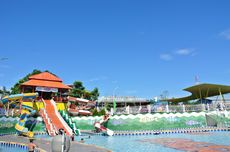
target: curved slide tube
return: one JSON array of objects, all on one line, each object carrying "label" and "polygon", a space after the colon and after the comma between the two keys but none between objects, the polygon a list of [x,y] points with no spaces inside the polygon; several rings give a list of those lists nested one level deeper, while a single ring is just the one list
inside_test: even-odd
[{"label": "curved slide tube", "polygon": [[109,136],[113,136],[114,132],[111,130],[103,126],[102,124],[108,121],[109,119],[109,115],[105,115],[102,120],[98,121],[100,122],[96,122],[95,121],[94,126],[97,130],[97,132],[102,132],[108,135]]},{"label": "curved slide tube", "polygon": [[[22,105],[22,108],[23,110],[20,116],[19,122],[15,125],[15,129],[17,130],[18,134],[27,136],[29,137],[33,137],[33,132],[31,131],[27,128],[25,126],[27,119],[27,118],[37,112],[35,111],[37,110],[35,110],[31,107],[30,106]],[[7,96],[2,99],[2,103],[5,104],[9,102],[15,104],[14,102],[18,100],[22,100],[24,99],[31,98],[33,99],[37,97],[39,95],[36,93],[26,93],[24,94],[19,94]],[[18,106],[14,105],[18,108],[20,107]]]},{"label": "curved slide tube", "polygon": [[6,96],[2,99],[2,103],[5,104],[9,102],[17,101],[18,100],[22,100],[30,98],[34,99],[35,98],[38,96],[38,93],[25,93],[23,94],[18,94]]},{"label": "curved slide tube", "polygon": [[95,122],[94,125],[95,129],[96,128],[100,131],[108,135],[109,136],[113,136],[114,132],[113,131],[109,129],[104,127],[105,126],[102,126],[100,122]]}]

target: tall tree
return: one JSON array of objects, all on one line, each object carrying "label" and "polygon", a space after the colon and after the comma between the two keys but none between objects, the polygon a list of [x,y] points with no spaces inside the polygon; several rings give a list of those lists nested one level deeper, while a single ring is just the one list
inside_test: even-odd
[{"label": "tall tree", "polygon": [[92,92],[91,90],[91,99],[92,101],[96,101],[98,98],[100,94],[99,95],[99,91],[98,88],[94,88]]},{"label": "tall tree", "polygon": [[9,95],[10,93],[11,92],[7,90],[5,86],[3,86],[2,92],[3,96]]},{"label": "tall tree", "polygon": [[71,96],[80,98],[83,97],[85,88],[83,85],[81,81],[76,81],[73,83],[73,87],[70,93]]},{"label": "tall tree", "polygon": [[5,96],[9,95],[10,93],[10,91],[6,89],[6,87],[4,85],[0,91],[0,99],[4,97]]},{"label": "tall tree", "polygon": [[86,90],[84,90],[83,93],[83,98],[86,99],[91,100],[91,92],[90,92]]},{"label": "tall tree", "polygon": [[82,98],[94,101],[98,99],[99,95],[99,91],[98,88],[95,88],[91,91],[86,90],[81,81],[76,81],[73,83],[73,87],[70,93],[71,96],[79,98]]},{"label": "tall tree", "polygon": [[27,79],[32,75],[38,74],[42,72],[41,71],[36,69],[34,69],[31,73],[27,74],[24,78],[20,79],[11,89],[11,94],[16,94],[20,93],[20,85],[25,82],[29,80]]}]

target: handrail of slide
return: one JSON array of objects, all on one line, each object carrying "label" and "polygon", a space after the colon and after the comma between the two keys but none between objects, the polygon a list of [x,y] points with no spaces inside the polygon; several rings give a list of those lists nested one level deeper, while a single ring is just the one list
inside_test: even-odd
[{"label": "handrail of slide", "polygon": [[72,130],[64,120],[61,116],[56,107],[55,101],[52,99],[51,100],[50,99],[51,103],[55,108],[55,113],[58,118],[64,126],[67,131],[68,131],[69,135],[72,135]]},{"label": "handrail of slide", "polygon": [[56,129],[52,123],[52,122],[48,116],[45,110],[42,110],[42,115],[44,115],[44,118],[42,119],[46,119],[49,126],[50,126],[50,131],[47,127],[48,134],[51,136],[57,134],[57,130]]},{"label": "handrail of slide", "polygon": [[[50,128],[51,130],[50,132],[47,128],[49,135],[52,135],[52,133],[57,134],[58,132],[57,128],[56,128],[52,122],[53,121],[49,118],[47,113],[45,109],[43,110],[44,114],[44,115],[47,120],[48,124],[52,127]],[[46,104],[42,98],[42,100],[46,108]],[[46,118],[46,117],[47,117],[48,118]]]}]

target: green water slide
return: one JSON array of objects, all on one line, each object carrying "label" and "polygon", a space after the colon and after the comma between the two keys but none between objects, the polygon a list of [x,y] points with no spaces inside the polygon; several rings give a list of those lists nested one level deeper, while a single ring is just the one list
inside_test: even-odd
[{"label": "green water slide", "polygon": [[70,127],[73,131],[74,131],[75,135],[81,135],[80,129],[78,129],[76,123],[73,122],[71,117],[69,117],[68,113],[66,111],[62,110],[60,111],[59,111],[61,115]]}]

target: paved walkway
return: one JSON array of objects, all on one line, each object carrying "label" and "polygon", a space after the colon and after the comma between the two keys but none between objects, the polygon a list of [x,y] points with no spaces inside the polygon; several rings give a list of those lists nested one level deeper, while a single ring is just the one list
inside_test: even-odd
[{"label": "paved walkway", "polygon": [[[71,144],[70,152],[111,152],[111,150],[107,150],[107,149],[92,145],[84,144],[85,143],[80,143],[76,141],[72,141]],[[26,137],[19,136],[15,135],[8,135],[4,136],[0,136],[0,141],[13,142],[21,143],[26,144],[30,143],[29,142],[28,138]],[[51,152],[51,141],[47,139],[43,138],[38,138],[40,139],[36,139],[35,138],[34,143],[39,146],[38,147],[43,149],[48,152]]]}]

